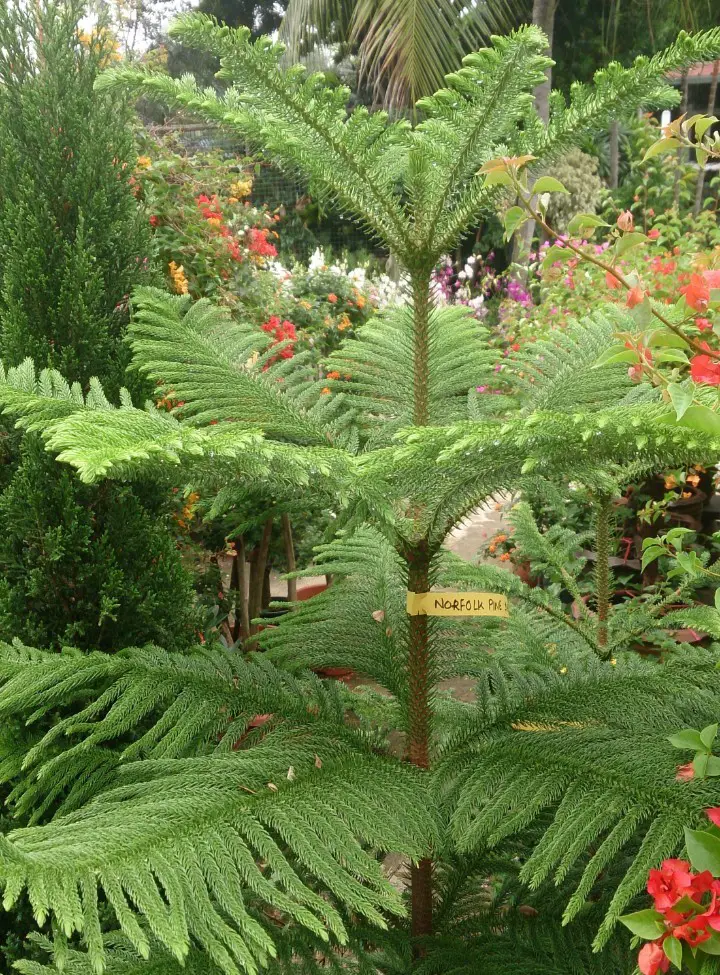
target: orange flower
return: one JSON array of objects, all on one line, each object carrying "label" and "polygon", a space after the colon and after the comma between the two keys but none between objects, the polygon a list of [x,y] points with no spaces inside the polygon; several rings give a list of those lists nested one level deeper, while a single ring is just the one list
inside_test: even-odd
[{"label": "orange flower", "polygon": [[506,552],[501,555],[500,554],[499,560],[502,561],[509,561],[510,559],[510,553]]},{"label": "orange flower", "polygon": [[336,380],[340,379],[340,374],[338,371],[334,370],[327,374],[327,378],[330,380]]},{"label": "orange flower", "polygon": [[328,395],[332,392],[331,391],[329,387],[324,387],[321,391],[322,396],[323,395]]},{"label": "orange flower", "polygon": [[328,302],[332,304],[336,304],[338,300],[338,296],[333,293],[329,293],[327,297]]},{"label": "orange flower", "polygon": [[688,306],[694,310],[699,312],[703,312],[707,310],[710,299],[710,289],[707,282],[703,276],[699,274],[692,274],[689,284],[680,289],[681,293],[685,296],[685,300]]},{"label": "orange flower", "polygon": [[178,294],[188,294],[188,280],[186,276],[182,265],[177,265],[173,260],[169,264],[169,275],[172,280],[175,292]]}]

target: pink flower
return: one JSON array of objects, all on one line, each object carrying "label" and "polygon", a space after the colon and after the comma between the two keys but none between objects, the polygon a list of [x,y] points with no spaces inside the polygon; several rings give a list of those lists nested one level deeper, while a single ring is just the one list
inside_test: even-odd
[{"label": "pink flower", "polygon": [[676,775],[676,781],[689,781],[693,779],[695,774],[692,762],[677,768]]},{"label": "pink flower", "polygon": [[648,231],[647,235],[649,239],[654,240],[659,239],[660,233],[658,229],[654,228]]}]

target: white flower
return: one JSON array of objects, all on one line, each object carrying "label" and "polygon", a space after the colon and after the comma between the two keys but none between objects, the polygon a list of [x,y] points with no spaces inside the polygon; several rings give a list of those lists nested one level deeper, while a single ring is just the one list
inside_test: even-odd
[{"label": "white flower", "polygon": [[322,248],[318,247],[311,256],[308,267],[308,271],[311,273],[321,270],[325,267],[325,256]]},{"label": "white flower", "polygon": [[361,289],[365,286],[366,280],[366,268],[359,266],[350,271],[347,276],[356,288]]}]

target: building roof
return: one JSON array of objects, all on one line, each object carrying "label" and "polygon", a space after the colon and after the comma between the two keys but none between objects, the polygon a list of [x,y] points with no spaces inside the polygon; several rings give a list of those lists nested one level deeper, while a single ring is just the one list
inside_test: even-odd
[{"label": "building roof", "polygon": [[[690,83],[699,84],[709,84],[713,73],[714,61],[703,62],[693,65],[687,72]],[[682,72],[677,71],[668,73],[668,80],[674,83],[680,83],[682,76]]]}]

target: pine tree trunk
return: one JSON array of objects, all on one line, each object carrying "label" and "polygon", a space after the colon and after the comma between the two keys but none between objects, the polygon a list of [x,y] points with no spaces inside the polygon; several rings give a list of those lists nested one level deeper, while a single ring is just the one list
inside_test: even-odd
[{"label": "pine tree trunk", "polygon": [[254,550],[250,578],[249,606],[250,634],[253,635],[258,632],[258,625],[251,621],[257,618],[262,610],[263,592],[265,581],[265,574],[273,524],[273,518],[268,518],[264,525],[261,541]]},{"label": "pine tree trunk", "polygon": [[[532,23],[541,28],[548,38],[548,49],[550,56],[552,55],[553,43],[554,23],[558,0],[533,0]],[[549,66],[546,70],[546,80],[535,89],[535,105],[540,117],[547,123],[549,116],[549,99],[552,81],[552,70]]]},{"label": "pine tree trunk", "polygon": [[603,648],[607,646],[608,640],[608,623],[610,603],[610,525],[612,510],[612,504],[609,498],[602,498],[596,507],[595,572],[595,582],[597,605],[597,642],[599,647]]},{"label": "pine tree trunk", "polygon": [[237,566],[235,575],[237,584],[237,589],[235,607],[235,639],[246,640],[250,634],[248,601],[246,555],[244,536],[240,535],[236,544],[236,560]]},{"label": "pine tree trunk", "polygon": [[[426,771],[430,764],[430,741],[432,712],[430,700],[432,676],[430,661],[429,621],[427,616],[418,615],[409,617],[408,676],[409,694],[408,761]],[[429,420],[428,386],[429,382],[429,318],[431,310],[429,275],[419,274],[413,278],[414,342],[413,381],[413,423],[418,426],[427,425]],[[424,859],[411,867],[411,927],[413,936],[419,938],[432,934],[432,863],[430,859]],[[406,551],[409,591],[421,593],[430,590],[430,554],[427,541],[423,540]]]},{"label": "pine tree trunk", "polygon": [[610,126],[609,135],[609,184],[611,189],[617,189],[619,182],[619,126],[617,121],[613,121]]},{"label": "pine tree trunk", "polygon": [[[713,64],[713,68],[708,98],[708,105],[706,113],[709,117],[714,114],[718,85],[718,78],[720,74],[720,60],[715,60]],[[696,217],[702,209],[705,179],[705,167],[702,165],[699,172],[696,188],[696,193],[693,213]]]},{"label": "pine tree trunk", "polygon": [[[292,532],[292,527],[288,513],[282,513],[282,523],[285,549],[288,572],[294,572],[296,568],[295,552],[294,548]],[[292,602],[296,601],[297,595],[297,580],[293,578],[288,580],[287,588],[288,592],[288,600]]]},{"label": "pine tree trunk", "polygon": [[[533,0],[532,23],[542,29],[548,38],[548,54],[552,55],[554,23],[558,0]],[[535,228],[534,220],[527,220],[513,236],[513,242],[512,263],[519,265],[526,265],[528,261]],[[549,116],[549,99],[552,82],[552,70],[549,66],[546,70],[546,80],[535,89],[535,105],[540,118],[547,123]],[[517,276],[524,281],[527,277],[527,271],[521,272],[516,271]]]}]

